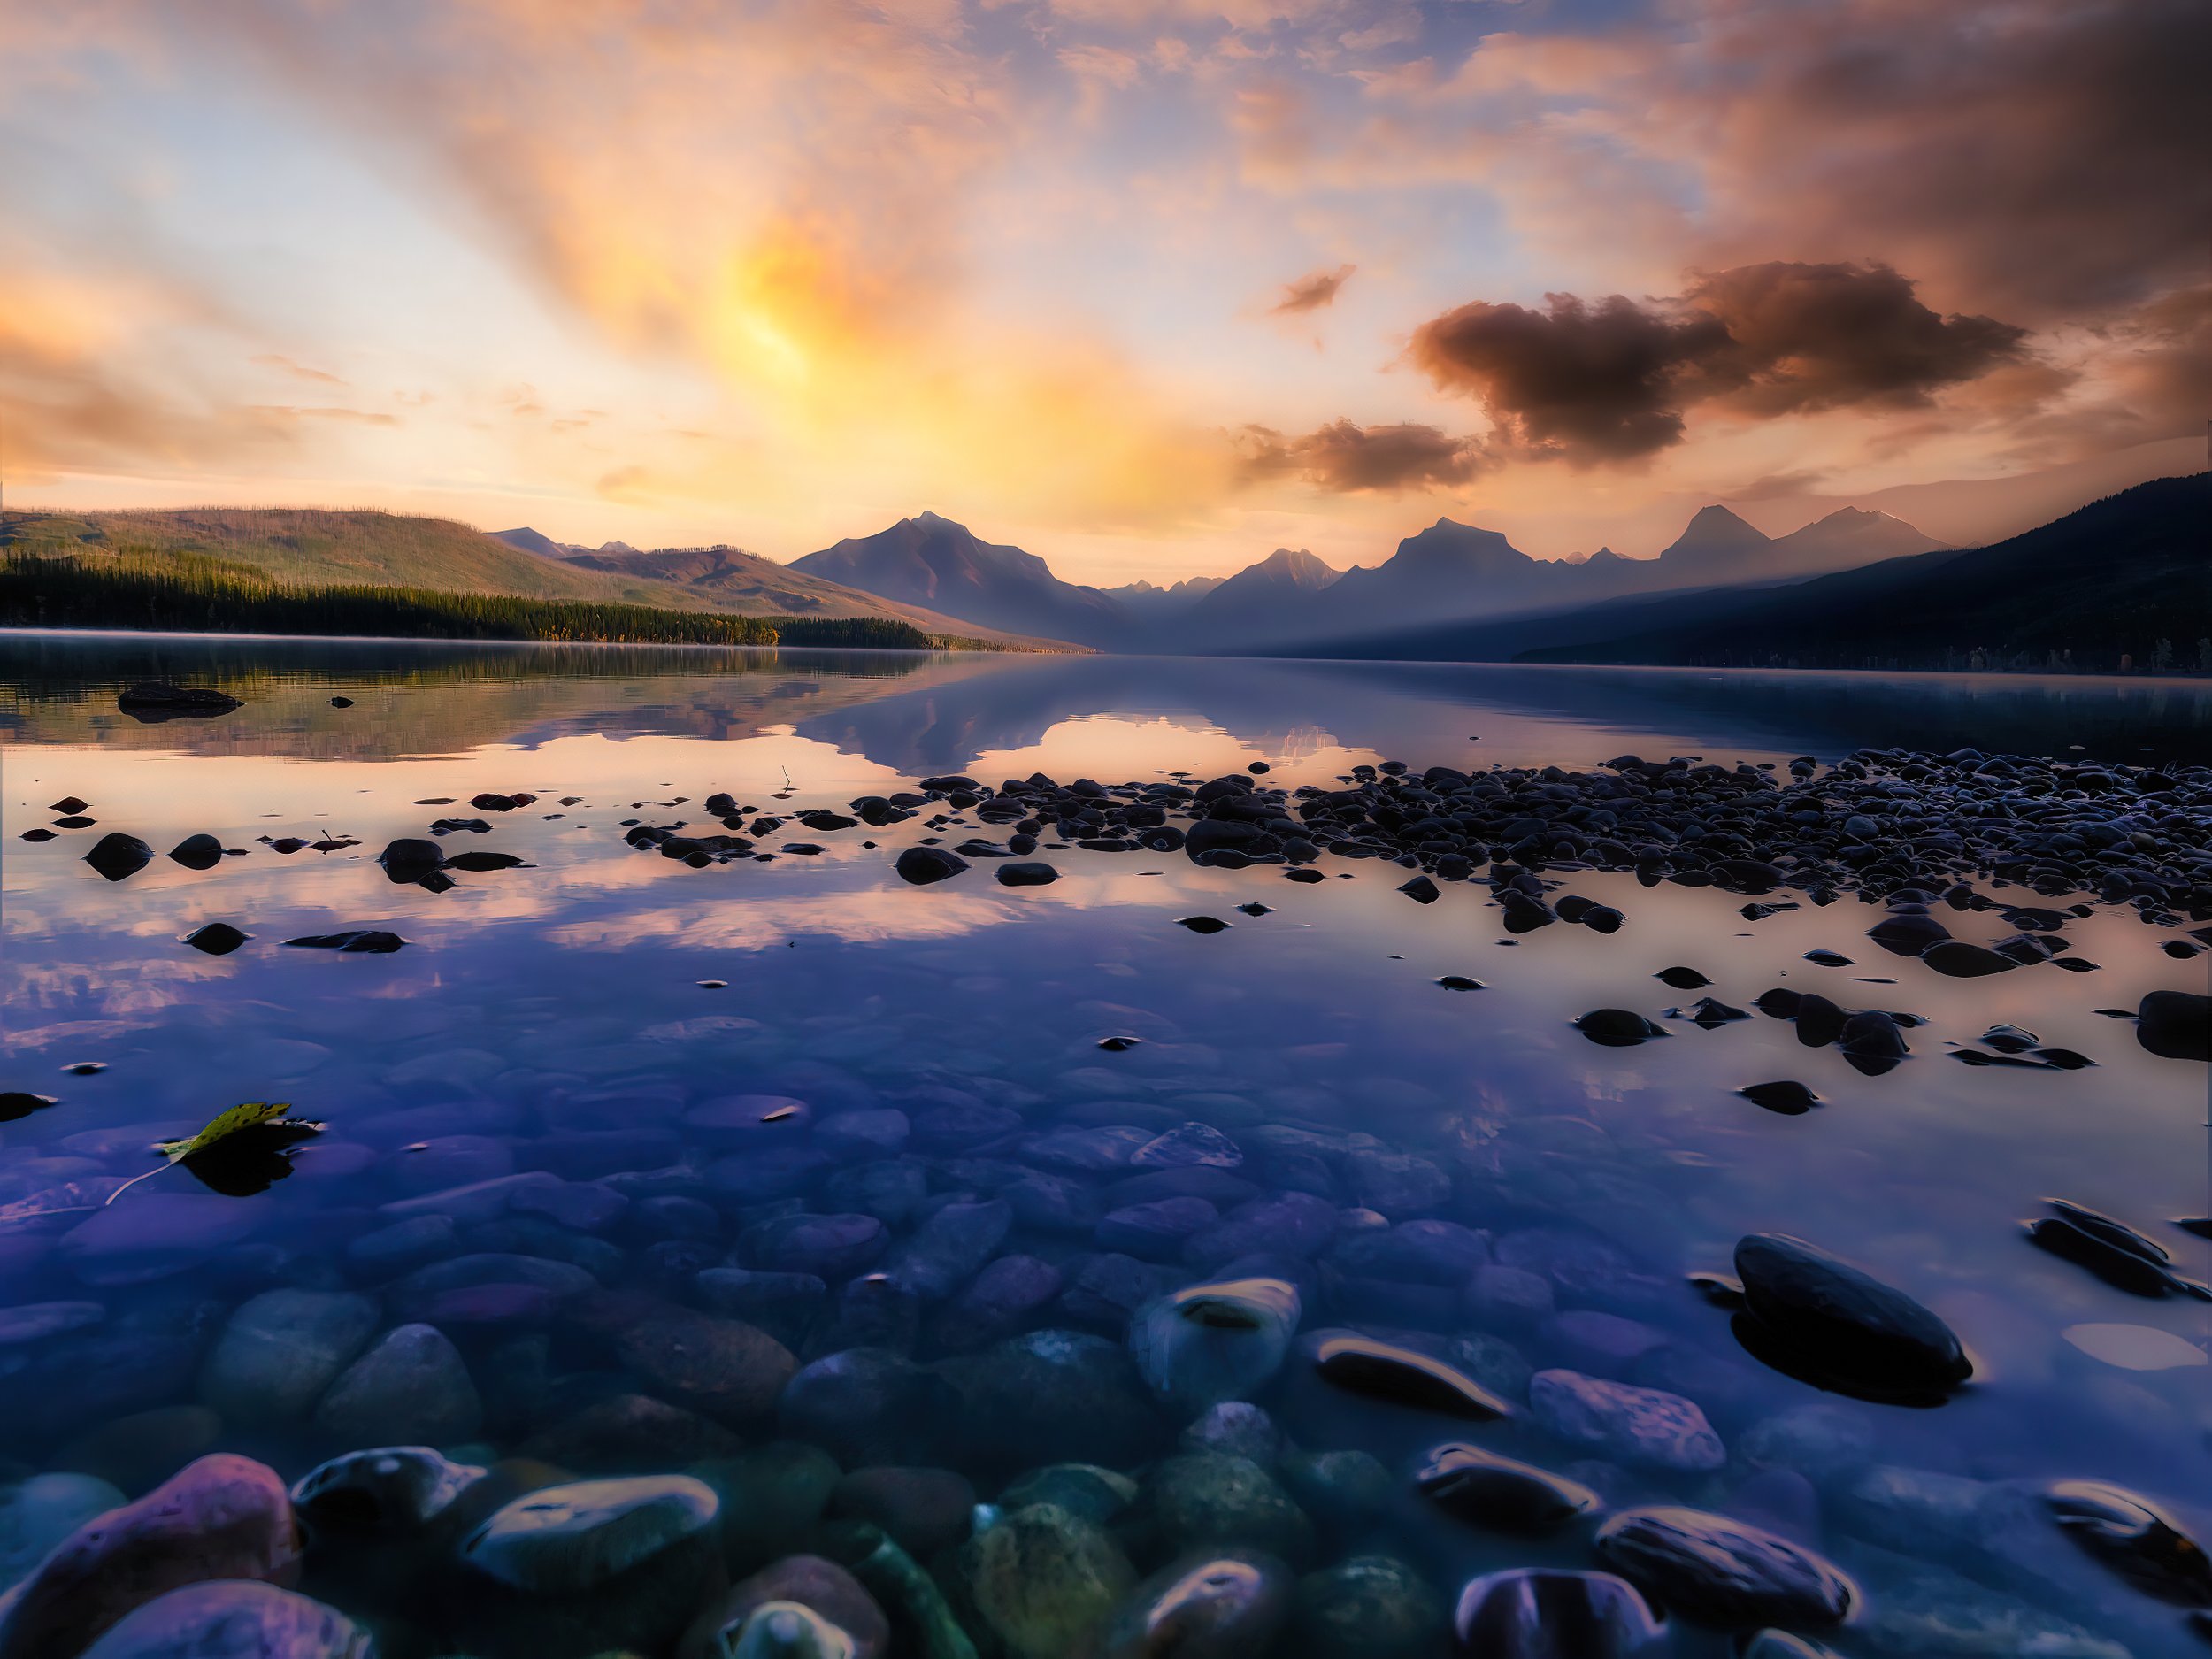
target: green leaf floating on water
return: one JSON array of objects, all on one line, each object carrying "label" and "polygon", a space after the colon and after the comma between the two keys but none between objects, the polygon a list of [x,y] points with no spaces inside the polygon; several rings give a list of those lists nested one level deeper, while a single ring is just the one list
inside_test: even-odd
[{"label": "green leaf floating on water", "polygon": [[292,1104],[288,1102],[253,1102],[238,1104],[219,1114],[193,1136],[186,1139],[156,1143],[153,1148],[166,1160],[163,1166],[127,1181],[105,1201],[110,1204],[132,1187],[181,1162],[204,1155],[248,1132],[265,1129],[280,1132],[289,1137],[300,1137],[321,1132],[322,1123],[287,1118]]}]

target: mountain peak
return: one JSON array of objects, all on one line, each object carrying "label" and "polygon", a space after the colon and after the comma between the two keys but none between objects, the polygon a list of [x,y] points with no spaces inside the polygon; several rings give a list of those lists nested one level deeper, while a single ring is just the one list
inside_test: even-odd
[{"label": "mountain peak", "polygon": [[1739,559],[1770,544],[1768,537],[1732,511],[1719,504],[1710,504],[1696,511],[1679,537],[1661,553],[1660,559],[1684,563],[1724,563]]}]

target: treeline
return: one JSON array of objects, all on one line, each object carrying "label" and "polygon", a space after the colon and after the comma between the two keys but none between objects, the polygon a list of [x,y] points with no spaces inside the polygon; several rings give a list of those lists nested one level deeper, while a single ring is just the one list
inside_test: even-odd
[{"label": "treeline", "polygon": [[250,566],[197,555],[41,553],[11,549],[0,553],[0,625],[8,626],[577,642],[929,649],[975,644],[933,636],[903,621],[887,618],[765,618],[675,611],[617,602],[552,600],[381,586],[291,586],[273,581]]}]

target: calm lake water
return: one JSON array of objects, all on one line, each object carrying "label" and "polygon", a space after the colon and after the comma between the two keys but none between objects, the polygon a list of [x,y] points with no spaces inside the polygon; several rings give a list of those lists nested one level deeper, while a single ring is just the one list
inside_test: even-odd
[{"label": "calm lake water", "polygon": [[[1269,784],[1331,786],[1356,764],[1591,767],[1623,752],[1760,763],[1896,744],[2177,764],[2212,760],[2212,684],[1087,658],[1020,658],[39,637],[0,636],[1,1086],[58,1099],[0,1130],[0,1472],[89,1474],[134,1497],[208,1450],[242,1451],[292,1479],[338,1450],[421,1440],[480,1464],[524,1453],[590,1473],[715,1469],[726,1504],[780,1520],[789,1549],[824,1511],[871,1515],[868,1482],[799,1497],[747,1486],[795,1440],[860,1466],[950,1469],[987,1505],[1033,1464],[1107,1463],[1141,1484],[1115,1537],[1141,1578],[1173,1555],[1151,1474],[1183,1425],[1120,1371],[1130,1306],[1202,1278],[1183,1242],[1202,1207],[1299,1189],[1335,1205],[1348,1232],[1297,1263],[1304,1331],[1350,1325],[1455,1361],[1517,1404],[1533,1371],[1560,1367],[1694,1400],[1726,1452],[1718,1467],[1681,1468],[1532,1423],[1467,1424],[1314,1386],[1296,1357],[1257,1396],[1297,1452],[1269,1467],[1300,1509],[1273,1534],[1332,1652],[1449,1652],[1423,1607],[1500,1568],[1594,1565],[1586,1526],[1531,1543],[1464,1525],[1418,1494],[1409,1471],[1429,1448],[1463,1440],[1582,1480],[1613,1506],[1669,1502],[1742,1517],[1821,1550],[1860,1584],[1859,1616],[1821,1639],[1842,1654],[2139,1655],[2202,1651],[2175,1607],[2145,1594],[2055,1529],[2037,1496],[2055,1478],[2115,1481],[2212,1536],[2212,1406],[2205,1302],[2133,1296],[2025,1243],[2021,1225],[2059,1197],[2128,1221],[2201,1279],[2212,1246],[2170,1224],[2208,1211],[2206,1067],[2147,1054],[2120,1010],[2157,988],[2206,989],[2205,960],[2162,951],[2188,934],[2102,904],[2065,933],[2098,972],[1947,979],[1865,936],[1887,911],[1853,897],[1747,921],[1738,895],[1577,871],[1571,888],[1625,913],[1617,934],[1557,926],[1509,940],[1479,882],[1414,904],[1392,864],[1325,860],[1316,885],[1159,854],[1051,851],[1056,885],[1010,890],[985,864],[926,888],[891,872],[922,824],[770,835],[821,850],[696,870],[625,842],[626,824],[713,826],[699,804],[718,790],[763,811],[835,808],[941,773],[1145,782],[1270,765]],[[1845,1401],[1761,1365],[1687,1276],[1726,1272],[1738,1238],[1771,1229],[1813,1240],[1933,1308],[1971,1350],[1975,1381],[1933,1410]],[[805,1363],[853,1346],[903,1355],[895,1398],[737,1405],[627,1333],[671,1306],[742,1310]],[[1695,1000],[1653,977],[1685,964],[1739,1008],[1775,986],[1921,1016],[1905,1064],[1871,1078],[1764,1017],[1705,1030],[1663,1013]],[[219,1110],[267,1099],[329,1125],[265,1192],[224,1196],[179,1168],[89,1208]],[[1132,1147],[1191,1120],[1270,1153],[1191,1183],[1184,1208],[1100,1225],[1127,1198]],[[1430,1265],[1343,1271],[1343,1236],[1422,1217],[1475,1228],[1501,1300],[1481,1308]],[[891,1283],[944,1206],[984,1203],[1027,1175],[1010,1226],[917,1299]],[[523,859],[435,892],[386,879],[375,855],[447,815],[490,822],[442,844]],[[1090,1333],[1092,1346],[979,1425],[975,1355],[1041,1329]],[[438,1612],[311,1564],[306,1586],[374,1623],[391,1653],[458,1652]],[[435,1325],[460,1367],[388,1401],[352,1369],[391,1326]],[[274,1384],[224,1333],[273,1288],[318,1293]],[[221,687],[246,702],[223,718],[141,724],[117,710],[117,690],[148,678]],[[990,1652],[1010,1651],[970,1602],[961,1503],[905,1525]],[[165,858],[111,883],[81,856],[111,830],[165,850],[196,832],[243,852],[198,872]],[[1970,1066],[1949,1056],[2001,1023],[2095,1062],[2074,1071]],[[1672,1033],[1632,1049],[1594,1047],[1568,1022],[1601,1006],[1640,1010]],[[1058,1276],[1002,1306],[963,1291],[983,1258],[1015,1254]],[[1407,1563],[1388,1605],[1355,1603],[1342,1563],[1379,1555]],[[16,1486],[0,1498],[7,1572],[49,1537]],[[369,926],[405,939],[396,955],[285,949],[282,941]],[[1799,1117],[1760,1110],[1734,1090],[1799,1079],[1824,1102]],[[697,1415],[616,1432],[611,1405],[641,1394]],[[180,941],[217,921],[251,936],[220,956]],[[1675,1652],[1726,1653],[1728,1638],[1676,1620]],[[740,1122],[756,1095],[803,1103],[778,1126]],[[74,795],[95,824],[27,843]],[[804,1214],[867,1217],[827,1240],[787,1225]],[[2012,931],[1993,913],[1945,918],[1983,943]],[[483,791],[538,797],[505,813],[468,806]],[[742,1278],[816,1269],[824,1288]]]}]

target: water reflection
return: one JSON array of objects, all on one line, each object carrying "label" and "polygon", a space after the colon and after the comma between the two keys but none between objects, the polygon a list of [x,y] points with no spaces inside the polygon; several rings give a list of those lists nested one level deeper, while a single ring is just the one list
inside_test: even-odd
[{"label": "water reflection", "polygon": [[[1865,741],[2193,753],[2205,687],[1113,660],[528,652],[9,641],[0,1086],[59,1098],[8,1123],[0,1144],[0,1452],[12,1479],[42,1469],[111,1481],[130,1496],[211,1448],[265,1459],[286,1478],[380,1438],[437,1445],[477,1467],[521,1451],[588,1474],[698,1471],[754,1515],[797,1505],[764,1540],[725,1532],[741,1574],[789,1551],[830,1549],[833,1463],[810,1501],[767,1473],[836,1454],[848,1471],[887,1462],[1036,1526],[1006,1484],[1020,1476],[1104,1518],[1055,1537],[1160,1594],[1283,1587],[1169,1569],[1233,1499],[1317,1619],[1389,1589],[1417,1652],[1440,1651],[1446,1608],[1486,1574],[1497,1609],[1548,1607],[1597,1564],[1592,1534],[1626,1514],[1638,1521],[1640,1574],[1677,1534],[1744,1543],[1746,1526],[1818,1550],[1866,1601],[1832,1642],[1844,1653],[2187,1652],[2193,1639],[2039,1507],[2046,1483],[2108,1481],[2147,1494],[2200,1540],[2212,1489],[2206,1305],[2132,1294],[2025,1238],[2057,1197],[2132,1227],[2200,1281],[2212,1244],[2166,1224],[2207,1212],[2203,1066],[2148,1055],[2104,1010],[2205,976],[2116,908],[2067,921],[2093,972],[1947,979],[1865,937],[1888,914],[1852,899],[1752,918],[1716,891],[1574,872],[1565,888],[1625,918],[1509,935],[1485,889],[1453,882],[1420,905],[1395,890],[1405,872],[1379,862],[1301,886],[1179,856],[1049,850],[1061,879],[1010,890],[987,868],[926,889],[888,874],[923,826],[808,833],[821,853],[699,870],[631,847],[625,825],[703,821],[701,803],[727,788],[756,808],[838,804],[967,771],[986,779],[1211,773],[1264,759],[1285,783],[1326,782],[1356,762],[1486,759],[1586,764],[1624,749],[1777,759]],[[1739,1240],[1769,1231],[1812,1240],[1909,1294],[1957,1332],[1973,1379],[1924,1410],[1825,1395],[1750,1352],[1689,1281],[1729,1272]],[[1352,1328],[1375,1361],[1353,1390],[1262,1320],[1157,1361],[1130,1357],[1131,1316],[1200,1282],[1271,1282],[1299,1338]],[[148,1148],[242,1100],[282,1098],[330,1127],[221,1171],[167,1171],[93,1217]],[[1754,1011],[1763,992],[1910,1013],[1909,1053],[1879,1076],[1784,1019],[1698,1021],[1694,993]],[[529,790],[530,804],[449,840],[522,864],[459,874],[445,893],[387,881],[374,855],[478,795]],[[307,1585],[413,1654],[523,1638],[312,1563]],[[912,1536],[940,1546],[956,1613],[1015,1628],[969,1510]],[[237,715],[135,727],[112,710],[116,686],[158,672],[248,696]],[[208,835],[243,854],[196,870],[164,856],[118,884],[82,863],[94,838]],[[237,1361],[236,1332],[287,1310],[299,1398]],[[1965,1064],[1995,1026],[2093,1062],[2072,1071]],[[1512,1409],[1483,1421],[1439,1416],[1407,1377],[1457,1377]],[[1671,1033],[1627,1048],[1589,1042],[1571,1022],[1599,1008],[1638,1014]],[[282,941],[388,928],[406,942],[388,956],[290,949]],[[1557,1527],[1530,1537],[1477,1519],[1552,1498]],[[1794,1080],[1819,1104],[1761,1110],[1746,1087]],[[74,795],[96,822],[22,843]],[[211,956],[185,941],[220,922],[252,936]],[[1228,1370],[1264,1410],[1250,1415],[1206,1385]],[[1986,944],[2011,926],[1993,914],[1946,918]],[[1647,1517],[1701,1509],[1734,1518],[1702,1531]],[[758,1409],[745,1390],[801,1386],[799,1403]],[[720,1357],[710,1379],[686,1368],[702,1341]]]}]

